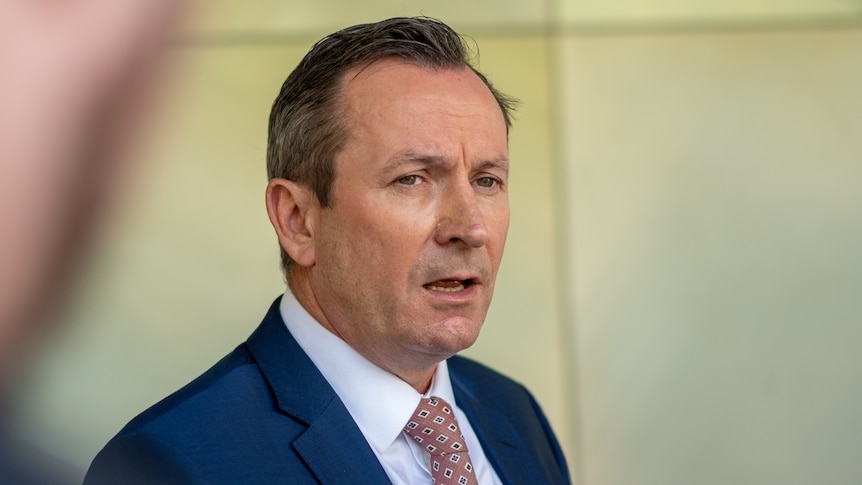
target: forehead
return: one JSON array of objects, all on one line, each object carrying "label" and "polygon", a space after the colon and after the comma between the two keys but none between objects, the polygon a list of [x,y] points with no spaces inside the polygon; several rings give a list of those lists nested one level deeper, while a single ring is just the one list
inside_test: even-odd
[{"label": "forehead", "polygon": [[349,70],[343,77],[340,92],[340,100],[349,130],[353,136],[359,130],[384,130],[410,135],[431,134],[436,131],[448,132],[458,130],[480,131],[484,139],[496,138],[506,144],[506,128],[502,110],[493,94],[481,79],[468,66],[453,68],[431,68],[400,59],[388,58]]},{"label": "forehead", "polygon": [[467,66],[452,68],[431,67],[396,58],[386,58],[367,65],[355,67],[347,71],[342,80],[340,93],[342,102],[346,103],[350,109],[366,110],[385,109],[393,106],[420,102],[424,104],[442,103],[456,101],[472,107],[491,108],[502,116],[502,111],[490,90],[478,76]]}]

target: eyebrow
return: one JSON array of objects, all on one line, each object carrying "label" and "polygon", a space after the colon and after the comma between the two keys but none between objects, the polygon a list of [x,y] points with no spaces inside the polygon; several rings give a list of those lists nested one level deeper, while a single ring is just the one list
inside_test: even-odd
[{"label": "eyebrow", "polygon": [[485,170],[494,168],[503,170],[508,176],[510,163],[508,157],[502,155],[492,159],[482,162],[477,168],[481,170]]},{"label": "eyebrow", "polygon": [[[411,149],[399,153],[392,157],[385,166],[385,170],[392,170],[404,163],[416,163],[432,167],[439,167],[447,165],[449,158],[442,156],[422,154]],[[477,168],[479,170],[485,170],[494,168],[504,170],[508,175],[509,167],[509,160],[507,156],[503,155],[486,160],[480,163]]]}]

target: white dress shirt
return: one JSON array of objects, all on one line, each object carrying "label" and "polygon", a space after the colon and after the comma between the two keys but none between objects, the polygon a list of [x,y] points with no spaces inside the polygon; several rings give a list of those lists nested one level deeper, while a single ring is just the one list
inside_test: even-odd
[{"label": "white dress shirt", "polygon": [[337,336],[320,325],[297,301],[288,290],[280,303],[280,313],[288,329],[338,395],[374,452],[392,483],[398,485],[432,484],[428,453],[404,433],[403,429],[422,398],[436,396],[445,400],[453,407],[480,485],[501,485],[500,480],[485,456],[477,437],[463,411],[456,406],[446,360],[438,364],[428,392],[423,395],[398,377],[374,365]]}]

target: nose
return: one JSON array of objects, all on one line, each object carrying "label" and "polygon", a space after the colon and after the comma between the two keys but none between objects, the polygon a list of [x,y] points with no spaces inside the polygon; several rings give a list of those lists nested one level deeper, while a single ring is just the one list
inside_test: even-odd
[{"label": "nose", "polygon": [[447,188],[444,192],[439,208],[438,219],[435,235],[436,242],[441,245],[459,244],[469,248],[478,248],[483,246],[488,242],[489,232],[482,209],[473,186],[468,181]]}]

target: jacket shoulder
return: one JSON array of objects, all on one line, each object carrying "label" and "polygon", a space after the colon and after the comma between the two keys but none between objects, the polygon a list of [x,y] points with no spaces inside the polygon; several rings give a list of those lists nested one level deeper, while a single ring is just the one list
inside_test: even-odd
[{"label": "jacket shoulder", "polygon": [[[96,456],[87,474],[85,484],[131,483],[239,483],[248,478],[250,471],[264,481],[278,478],[262,476],[270,472],[259,465],[276,461],[292,455],[289,443],[306,428],[296,421],[280,415],[268,384],[244,343],[199,377],[134,418]],[[293,465],[285,462],[284,467],[288,469]]]},{"label": "jacket shoulder", "polygon": [[256,401],[269,399],[265,381],[244,344],[239,346],[200,376],[152,406],[129,422],[118,434],[148,433],[172,435],[181,434],[185,430],[196,430],[220,415],[226,418],[240,408],[251,405]]}]

